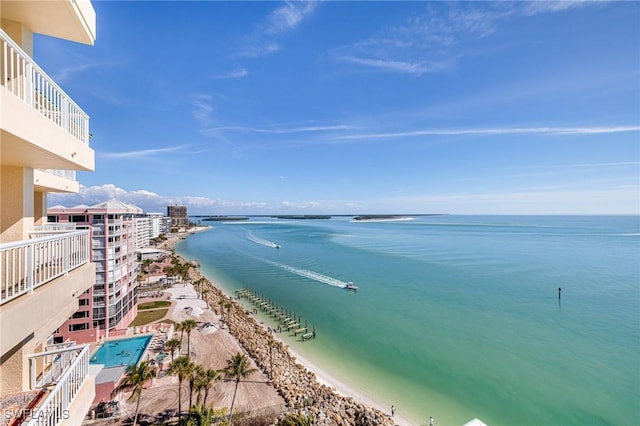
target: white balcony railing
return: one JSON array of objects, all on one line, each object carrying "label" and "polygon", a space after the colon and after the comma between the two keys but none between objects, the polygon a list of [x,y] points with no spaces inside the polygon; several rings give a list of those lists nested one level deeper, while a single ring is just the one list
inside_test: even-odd
[{"label": "white balcony railing", "polygon": [[76,181],[76,171],[74,170],[69,170],[47,169],[39,169],[40,171],[51,174],[68,179],[74,181]]},{"label": "white balcony railing", "polygon": [[32,58],[17,45],[4,31],[0,30],[0,85],[18,97],[76,138],[85,144],[89,144],[89,117],[35,62]]},{"label": "white balcony railing", "polygon": [[31,412],[26,425],[31,426],[56,426],[63,420],[69,418],[70,407],[89,374],[89,345],[78,346],[39,353],[29,356],[32,389],[49,389],[42,403]]},{"label": "white balcony railing", "polygon": [[24,294],[31,292],[36,288],[80,266],[89,262],[89,230],[81,230],[58,235],[43,237],[10,243],[0,244],[0,306]]}]

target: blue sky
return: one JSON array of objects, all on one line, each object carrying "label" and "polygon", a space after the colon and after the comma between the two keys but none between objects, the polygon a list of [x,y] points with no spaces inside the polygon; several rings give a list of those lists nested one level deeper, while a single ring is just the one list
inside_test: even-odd
[{"label": "blue sky", "polygon": [[35,59],[91,117],[91,146],[96,152],[96,172],[79,174],[81,193],[49,196],[50,205],[90,204],[114,197],[152,211],[165,211],[168,204],[187,204],[190,214],[363,213],[540,214],[640,213],[640,3],[636,2],[212,2],[131,2],[93,1],[97,16],[97,41],[92,47],[40,36],[35,39]]}]

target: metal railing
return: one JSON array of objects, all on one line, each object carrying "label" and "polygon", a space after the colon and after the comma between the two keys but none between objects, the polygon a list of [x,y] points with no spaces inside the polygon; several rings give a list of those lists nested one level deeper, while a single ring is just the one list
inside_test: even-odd
[{"label": "metal railing", "polygon": [[80,266],[89,262],[90,250],[88,229],[55,235],[10,243],[0,244],[0,306],[20,296],[31,292],[36,288]]},{"label": "metal railing", "polygon": [[2,86],[79,140],[88,145],[89,141],[89,117],[35,62],[32,58],[13,41],[4,31],[0,30],[0,85]]},{"label": "metal railing", "polygon": [[70,412],[70,407],[89,374],[89,344],[63,349],[40,353],[29,356],[31,371],[31,383],[32,389],[53,386],[44,400],[31,414],[25,425],[30,426],[56,426],[63,420],[69,418]]}]

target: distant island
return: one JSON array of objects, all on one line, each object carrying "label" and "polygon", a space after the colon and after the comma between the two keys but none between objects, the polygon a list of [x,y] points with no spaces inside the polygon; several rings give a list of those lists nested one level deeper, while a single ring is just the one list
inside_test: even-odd
[{"label": "distant island", "polygon": [[249,220],[249,217],[243,216],[211,216],[203,219],[201,220],[206,221],[240,221]]},{"label": "distant island", "polygon": [[409,218],[409,216],[399,215],[361,215],[354,217],[353,221],[354,220],[358,221],[375,220],[392,220],[405,219]]},{"label": "distant island", "polygon": [[283,219],[295,219],[299,220],[300,219],[331,219],[331,216],[325,215],[282,215],[278,216],[271,216],[272,218]]}]

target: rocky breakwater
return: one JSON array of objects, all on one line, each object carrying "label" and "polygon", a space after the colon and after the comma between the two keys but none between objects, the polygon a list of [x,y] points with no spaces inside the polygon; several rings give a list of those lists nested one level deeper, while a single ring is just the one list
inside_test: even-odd
[{"label": "rocky breakwater", "polygon": [[[272,385],[282,396],[286,402],[290,412],[313,416],[316,425],[323,426],[335,425],[380,426],[394,425],[393,420],[379,410],[368,406],[349,397],[339,395],[327,386],[319,383],[314,374],[298,363],[281,341],[275,338],[240,305],[222,292],[205,279],[208,289],[205,295],[210,306],[217,310],[221,310],[230,332],[247,352],[257,365],[271,380]],[[199,276],[199,272],[193,271]],[[193,277],[199,279],[203,277]]]}]

